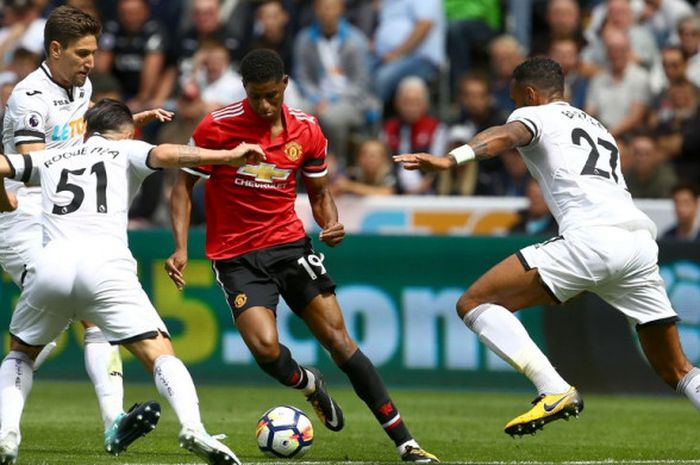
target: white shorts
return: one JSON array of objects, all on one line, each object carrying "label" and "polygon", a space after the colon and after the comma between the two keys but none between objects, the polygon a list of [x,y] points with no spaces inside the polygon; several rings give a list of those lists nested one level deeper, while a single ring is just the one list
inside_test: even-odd
[{"label": "white shorts", "polygon": [[27,265],[35,260],[42,249],[42,228],[39,217],[27,214],[20,210],[10,213],[0,214],[0,267],[5,270],[17,286],[22,287],[22,279]]},{"label": "white shorts", "polygon": [[118,241],[82,241],[54,240],[48,244],[35,262],[29,265],[22,292],[10,323],[10,334],[29,346],[43,346],[56,338],[72,320],[86,320],[96,324],[110,343],[114,344],[131,342],[156,336],[158,332],[168,334],[165,325],[143,290],[136,274],[136,262],[127,247]]},{"label": "white shorts", "polygon": [[559,302],[564,302],[584,291],[593,292],[639,325],[655,322],[676,321],[678,317],[669,300],[658,267],[658,247],[650,232],[643,230],[629,231],[620,227],[597,226],[568,231],[561,236],[522,249],[517,254],[526,269],[536,268],[543,283]]}]

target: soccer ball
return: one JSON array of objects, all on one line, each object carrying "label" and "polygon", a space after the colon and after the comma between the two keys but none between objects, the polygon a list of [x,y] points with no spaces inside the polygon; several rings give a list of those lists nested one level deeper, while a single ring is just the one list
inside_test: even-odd
[{"label": "soccer ball", "polygon": [[300,457],[310,449],[313,441],[313,429],[311,421],[304,412],[292,406],[276,406],[264,413],[258,422],[256,430],[256,438],[260,450],[268,456],[282,458]]}]

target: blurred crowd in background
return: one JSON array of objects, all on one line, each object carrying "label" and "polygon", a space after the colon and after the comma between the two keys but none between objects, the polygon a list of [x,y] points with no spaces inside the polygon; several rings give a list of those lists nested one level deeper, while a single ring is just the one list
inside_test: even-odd
[{"label": "blurred crowd in background", "polygon": [[[47,14],[59,4],[69,4],[100,18],[104,26],[92,79],[94,101],[106,96],[125,100],[133,111],[162,106],[177,113],[173,123],[148,126],[140,137],[154,143],[185,143],[205,113],[246,97],[236,66],[248,50],[262,47],[277,50],[285,62],[290,79],[284,102],[316,116],[329,140],[330,177],[335,196],[398,195],[528,196],[530,203],[518,230],[545,234],[556,229],[538,190],[516,150],[486,162],[469,164],[439,176],[399,170],[389,158],[395,153],[426,152],[441,156],[489,126],[502,124],[514,106],[509,97],[509,79],[514,68],[528,56],[545,55],[561,63],[566,76],[566,97],[571,104],[588,112],[608,127],[619,143],[621,164],[630,191],[635,198],[671,198],[681,191],[694,193],[697,211],[696,183],[700,180],[700,4],[691,0],[119,0],[3,0],[0,36],[0,99],[5,102],[15,84],[38,66],[43,57],[43,27]],[[172,173],[164,172],[149,177],[130,214],[132,228],[168,225],[167,201]],[[194,223],[201,220],[201,209],[194,208]]]}]

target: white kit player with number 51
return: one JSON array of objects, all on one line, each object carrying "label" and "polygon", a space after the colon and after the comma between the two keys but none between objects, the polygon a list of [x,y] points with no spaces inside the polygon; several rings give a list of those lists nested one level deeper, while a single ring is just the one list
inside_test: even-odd
[{"label": "white kit player with number 51", "polygon": [[470,161],[489,158],[516,147],[542,190],[549,209],[559,225],[559,235],[543,243],[526,247],[499,263],[473,283],[457,302],[457,311],[461,319],[489,348],[532,381],[538,392],[533,408],[506,424],[505,433],[516,435],[534,433],[550,421],[578,415],[583,408],[583,400],[577,389],[563,379],[531,339],[522,324],[512,313],[527,307],[564,302],[584,291],[595,293],[635,323],[642,348],[652,367],[669,386],[685,394],[696,408],[700,409],[700,369],[693,367],[682,351],[676,326],[677,316],[668,298],[659,272],[655,225],[633,202],[620,169],[618,148],[613,137],[601,123],[586,113],[568,104],[564,99],[564,78],[560,65],[548,58],[532,58],[519,65],[513,72],[510,94],[517,107],[505,125],[489,128],[475,135],[470,142],[441,157],[424,154],[404,154],[393,157],[407,169],[444,170]]},{"label": "white kit player with number 51", "polygon": [[[144,142],[133,140],[134,124],[131,113],[124,103],[113,100],[102,100],[86,113],[87,140],[74,147],[0,156],[0,176],[31,184],[40,184],[45,246],[28,266],[24,286],[10,324],[11,350],[0,366],[0,465],[15,463],[21,438],[19,427],[21,414],[32,384],[33,374],[32,365],[41,348],[58,336],[70,320],[81,319],[95,322],[111,345],[124,345],[153,374],[158,391],[169,401],[181,424],[180,444],[211,464],[240,464],[230,449],[206,433],[200,418],[196,390],[187,369],[175,356],[166,327],[142,289],[136,273],[137,265],[128,247],[127,236],[128,208],[144,178],[159,168],[195,166],[201,164],[254,165],[266,156],[258,145],[243,144],[231,150],[209,150],[168,144],[155,147]],[[160,406],[155,402],[148,402],[127,428],[122,423],[107,432],[104,443],[107,451],[114,454],[121,452],[133,441],[154,428],[160,415]],[[13,199],[0,188],[0,206],[22,205],[23,197]]]}]

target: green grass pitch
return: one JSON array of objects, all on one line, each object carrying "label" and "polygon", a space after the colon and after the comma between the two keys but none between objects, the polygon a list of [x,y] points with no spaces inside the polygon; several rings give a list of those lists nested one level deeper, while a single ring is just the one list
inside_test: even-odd
[{"label": "green grass pitch", "polygon": [[[683,398],[674,396],[652,397],[584,395],[585,409],[578,420],[553,422],[536,435],[514,440],[502,432],[503,424],[529,407],[530,394],[394,390],[392,395],[410,429],[423,446],[440,457],[444,463],[485,465],[516,464],[542,465],[557,464],[587,465],[624,464],[700,464],[700,414]],[[173,412],[158,396],[153,386],[139,384],[126,384],[126,407],[137,400],[158,399],[164,408],[158,429],[130,446],[129,450],[118,457],[112,457],[103,452],[101,423],[92,387],[87,383],[60,382],[37,379],[25,410],[22,425],[23,438],[17,464],[35,465],[150,464],[180,464],[199,463],[196,457],[178,447],[177,436],[179,428]],[[281,461],[266,458],[258,451],[254,436],[255,425],[260,415],[270,407],[281,404],[295,405],[310,414],[315,430],[314,446],[302,459],[286,461],[291,464],[313,463],[324,464],[354,463],[358,464],[399,463],[393,446],[365,407],[348,388],[330,386],[331,392],[345,410],[346,426],[342,432],[334,433],[324,429],[300,393],[277,386],[253,387],[198,386],[204,423],[210,432],[228,434],[226,442],[245,464],[273,464]]]}]

